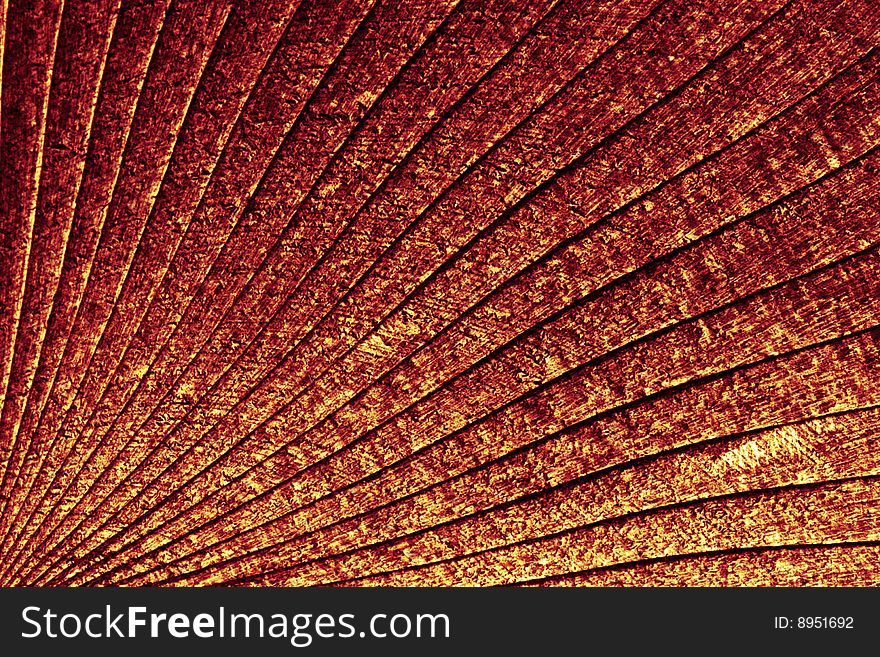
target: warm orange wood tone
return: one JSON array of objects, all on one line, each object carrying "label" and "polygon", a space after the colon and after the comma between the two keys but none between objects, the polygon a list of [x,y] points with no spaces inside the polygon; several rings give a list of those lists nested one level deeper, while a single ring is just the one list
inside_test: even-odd
[{"label": "warm orange wood tone", "polygon": [[880,11],[869,0],[0,0],[0,392],[0,585],[455,585],[744,585],[875,584],[880,541]]}]

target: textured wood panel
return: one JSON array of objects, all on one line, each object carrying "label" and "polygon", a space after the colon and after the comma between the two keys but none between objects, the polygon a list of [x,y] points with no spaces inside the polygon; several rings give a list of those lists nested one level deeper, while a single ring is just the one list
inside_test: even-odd
[{"label": "textured wood panel", "polygon": [[880,16],[870,0],[82,0],[2,0],[0,64],[0,582],[7,585],[206,584],[253,585],[729,585],[874,584],[880,532],[880,250]]}]

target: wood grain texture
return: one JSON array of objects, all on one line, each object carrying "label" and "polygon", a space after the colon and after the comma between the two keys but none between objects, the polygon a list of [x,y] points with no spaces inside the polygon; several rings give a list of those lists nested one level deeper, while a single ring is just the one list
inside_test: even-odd
[{"label": "wood grain texture", "polygon": [[81,2],[1,0],[0,10],[0,579],[2,585],[537,585],[542,586],[875,585],[880,528],[880,217],[880,16],[870,0],[85,0]]}]

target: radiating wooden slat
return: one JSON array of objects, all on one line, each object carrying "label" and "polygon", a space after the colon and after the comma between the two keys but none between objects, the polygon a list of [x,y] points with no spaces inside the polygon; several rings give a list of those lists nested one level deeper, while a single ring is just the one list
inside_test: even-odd
[{"label": "radiating wooden slat", "polygon": [[0,585],[120,585],[871,585],[876,583],[878,465],[880,297],[880,224],[877,220],[880,160],[880,16],[869,0],[443,0],[319,0],[285,1],[93,0],[82,2],[0,0],[0,539]]},{"label": "radiating wooden slat", "polygon": [[[3,394],[3,407],[7,406],[10,393],[10,377],[19,329],[36,217],[37,199],[43,163],[46,122],[59,27],[64,3],[60,0],[46,0],[33,3],[26,1],[4,3],[3,66],[1,98],[5,100],[0,110],[0,215],[2,222],[0,233],[0,390]],[[18,454],[12,435],[4,434],[2,438],[2,485],[0,492],[5,501],[8,494],[7,482],[17,475],[16,458]]]},{"label": "radiating wooden slat", "polygon": [[[60,432],[73,438],[80,435],[86,409],[92,409],[105,388],[104,383],[115,371],[124,350],[124,330],[140,322],[142,309],[152,296],[159,276],[167,269],[167,262],[185,230],[226,142],[243,103],[295,6],[283,1],[279,6],[252,5],[249,10],[233,11],[218,40],[194,97],[191,101],[160,189],[145,225],[130,267],[88,369],[89,385],[79,389]],[[53,503],[68,495],[70,479],[78,479],[81,461],[92,452],[85,449],[69,452],[43,467],[52,474],[41,487],[45,491],[57,491],[56,496],[32,496],[18,515],[22,536],[30,536],[33,527],[40,524]],[[263,35],[267,41],[246,42],[253,23],[266,21],[277,30]],[[46,510],[34,517],[33,511],[41,506]]]},{"label": "radiating wooden slat", "polygon": [[16,459],[23,460],[31,442],[40,438],[36,433],[42,413],[48,401],[90,271],[105,215],[116,179],[138,97],[168,5],[165,0],[155,3],[127,5],[122,7],[108,54],[91,132],[83,176],[76,198],[74,215],[70,235],[65,246],[65,257],[40,358],[18,431],[17,441],[20,446],[10,461],[12,468],[17,470]]},{"label": "radiating wooden slat", "polygon": [[[251,454],[252,455],[260,443],[265,444],[265,438],[262,436],[258,436],[258,440],[255,440],[252,444],[245,443],[248,449],[245,451],[245,455]],[[316,485],[321,486],[320,480],[324,477],[319,473],[318,477],[319,481],[314,483],[307,483],[303,482],[305,490],[313,490]],[[188,487],[187,490],[186,501],[190,504],[193,498],[192,491],[192,487]],[[255,514],[261,515],[269,511],[268,507],[272,505],[270,503],[263,508],[267,510],[262,511],[254,510]],[[860,77],[856,75],[850,79],[851,83],[860,84]],[[788,130],[782,129],[779,133],[781,138],[784,135],[786,139],[789,135]],[[257,482],[248,484],[246,489],[251,490],[256,485],[260,485],[258,480]],[[352,464],[343,467],[344,472],[351,472]],[[221,504],[219,507],[212,504],[213,508],[225,508],[225,504]],[[224,472],[224,476],[229,476],[229,469],[227,468]],[[163,522],[170,516],[167,515],[162,518]],[[297,413],[302,414],[306,410],[302,410]],[[830,99],[835,97],[829,93]],[[288,435],[286,431],[281,435]],[[289,495],[286,492],[283,496]],[[872,70],[869,66],[868,70]],[[870,101],[867,102],[870,106]],[[357,459],[354,459],[356,464]]]},{"label": "radiating wooden slat", "polygon": [[[68,412],[76,412],[75,400],[90,362],[128,273],[147,218],[151,210],[175,146],[175,141],[203,69],[229,13],[230,3],[215,3],[205,12],[197,0],[182,0],[171,5],[167,19],[163,25],[137,105],[103,224],[102,231],[67,343],[37,429],[39,441],[31,445],[30,453],[37,452],[37,457],[25,462],[21,480],[11,491],[14,507],[28,494],[42,464],[46,461],[58,468],[61,463],[54,461],[55,453],[67,454],[71,449],[72,438],[59,433]],[[22,528],[16,525],[6,538],[14,540]]]},{"label": "radiating wooden slat", "polygon": [[424,585],[454,581],[458,583],[502,584],[547,577],[559,572],[591,566],[600,567],[620,562],[701,551],[715,551],[741,547],[766,547],[805,544],[877,541],[878,478],[870,477],[817,485],[799,485],[666,508],[495,551],[412,570],[402,571],[358,582],[362,585],[418,583]]},{"label": "radiating wooden slat", "polygon": [[880,548],[876,543],[851,543],[840,545],[796,546],[781,548],[746,549],[686,556],[599,570],[544,580],[543,585],[564,586],[806,586],[873,586],[876,581],[872,573]]}]

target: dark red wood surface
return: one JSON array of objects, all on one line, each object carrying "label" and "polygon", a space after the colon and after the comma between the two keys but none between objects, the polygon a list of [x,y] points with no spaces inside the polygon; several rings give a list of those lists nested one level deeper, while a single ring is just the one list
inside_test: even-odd
[{"label": "dark red wood surface", "polygon": [[0,0],[0,390],[0,583],[7,585],[196,584],[271,585],[705,585],[877,584],[880,402],[880,13],[870,0],[137,0]]}]

